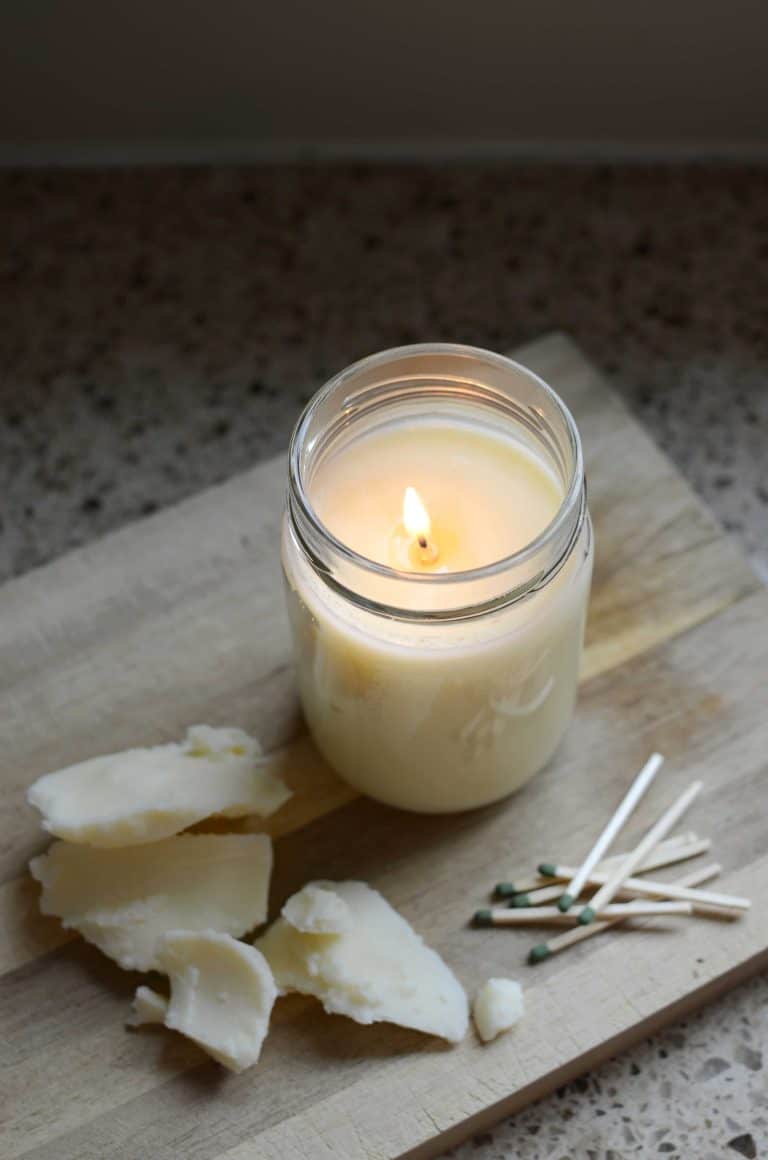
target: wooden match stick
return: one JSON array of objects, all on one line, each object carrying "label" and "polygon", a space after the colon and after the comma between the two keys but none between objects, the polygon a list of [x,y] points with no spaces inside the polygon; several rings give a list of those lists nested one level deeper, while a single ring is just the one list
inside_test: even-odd
[{"label": "wooden match stick", "polygon": [[[642,863],[638,870],[643,872],[671,865],[697,856],[708,851],[711,845],[710,839],[699,839],[694,835],[685,835],[686,840],[669,839],[659,844],[656,848]],[[516,892],[510,897],[508,905],[517,908],[530,906],[558,899],[562,891],[561,882],[569,880],[575,872],[573,867],[555,863],[543,862],[538,866],[543,877],[556,880],[553,884],[540,886],[525,892]],[[601,862],[590,875],[590,883],[594,883],[596,874],[606,874],[618,865],[627,854],[622,854],[610,857]],[[629,896],[634,897],[635,893],[628,889]],[[689,836],[694,840],[687,842]]]},{"label": "wooden match stick", "polygon": [[600,861],[654,779],[663,762],[663,757],[656,752],[650,757],[634,780],[629,790],[601,833],[576,874],[561,896],[558,905],[561,911],[566,912],[581,893],[590,873]]},{"label": "wooden match stick", "polygon": [[[690,901],[697,910],[701,905],[726,910],[748,910],[752,904],[749,899],[711,891],[703,891],[690,887],[639,878],[631,877],[623,881],[619,892],[632,896],[685,900]],[[590,873],[588,884],[602,886],[609,880],[609,873],[596,869]],[[557,865],[557,877],[568,877],[573,871],[572,867]],[[534,899],[538,903],[544,900],[545,891],[541,890],[525,896]],[[556,885],[549,890],[556,891],[560,888]],[[647,861],[639,869],[647,869]],[[515,905],[526,905],[516,901]],[[556,893],[549,897],[558,897]]]},{"label": "wooden match stick", "polygon": [[[532,948],[528,957],[529,964],[537,964],[567,948],[607,929],[620,924],[632,918],[632,909],[635,903],[627,903],[624,916],[603,921],[598,921],[586,926],[580,925]],[[676,880],[675,885],[694,887],[717,876],[721,871],[720,864],[712,864],[694,871]]]},{"label": "wooden match stick", "polygon": [[[555,906],[545,906],[516,909],[508,908],[491,908],[478,910],[474,916],[474,925],[479,926],[513,926],[552,921],[571,924],[578,922],[583,908],[576,908],[570,912],[564,913]],[[646,916],[678,914],[691,914],[693,910],[692,903],[685,901],[664,901],[639,900],[629,903],[608,904],[598,912],[601,919],[609,919],[623,916],[631,905],[633,916]]]},{"label": "wooden match stick", "polygon": [[689,807],[702,788],[702,783],[698,781],[692,784],[661,816],[646,834],[635,849],[628,854],[619,867],[612,871],[607,881],[603,884],[587,906],[582,907],[579,920],[583,924],[591,923],[599,911],[611,900],[627,878],[631,876],[649,852],[654,849]]},{"label": "wooden match stick", "polygon": [[[667,839],[659,845],[647,861],[643,863],[643,870],[652,869],[671,864],[678,858],[667,860],[667,854],[684,847],[697,845],[698,849],[689,853],[681,854],[679,860],[705,852],[710,848],[709,839],[700,839],[694,831],[687,831]],[[496,882],[492,895],[498,900],[550,886],[546,880],[560,877],[550,873],[550,868],[557,864],[550,862],[539,863],[538,874],[509,881]],[[602,871],[606,871],[618,864],[627,854],[622,853],[609,856],[602,860],[596,868]],[[566,875],[561,881],[567,881],[572,875]]]}]

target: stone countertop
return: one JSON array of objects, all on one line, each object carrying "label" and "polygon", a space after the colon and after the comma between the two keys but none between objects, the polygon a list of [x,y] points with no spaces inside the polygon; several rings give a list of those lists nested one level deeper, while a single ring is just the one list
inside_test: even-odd
[{"label": "stone countertop", "polygon": [[[0,303],[0,579],[16,575],[77,545],[235,473],[284,448],[298,409],[326,377],[359,357],[388,346],[433,338],[507,350],[552,328],[567,330],[600,367],[748,554],[758,572],[768,579],[768,169],[733,167],[494,166],[282,168],[0,173]],[[452,1153],[463,1160],[613,1160],[659,1154],[689,1160],[768,1155],[768,1096],[762,1053],[768,1038],[768,980],[762,977]]]}]

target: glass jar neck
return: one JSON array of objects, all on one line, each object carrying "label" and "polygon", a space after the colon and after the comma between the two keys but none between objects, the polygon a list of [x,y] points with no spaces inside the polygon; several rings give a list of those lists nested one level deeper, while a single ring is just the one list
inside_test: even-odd
[{"label": "glass jar neck", "polygon": [[[449,344],[423,344],[388,350],[357,363],[341,372],[313,397],[298,422],[289,449],[288,525],[298,547],[321,581],[353,603],[381,616],[407,620],[455,620],[477,617],[524,598],[550,582],[566,562],[578,538],[587,513],[581,445],[573,417],[554,391],[533,372],[502,356],[476,348]],[[534,540],[513,554],[468,571],[419,573],[399,570],[365,557],[338,539],[320,519],[311,501],[312,477],[319,464],[350,441],[395,420],[414,425],[437,414],[445,421],[479,426],[522,443],[545,464],[557,479],[564,498],[553,519]]]}]

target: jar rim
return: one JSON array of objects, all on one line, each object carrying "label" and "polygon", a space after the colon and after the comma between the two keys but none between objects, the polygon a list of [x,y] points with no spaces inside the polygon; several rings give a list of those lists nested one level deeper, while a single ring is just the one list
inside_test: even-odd
[{"label": "jar rim", "polygon": [[[362,607],[389,618],[438,620],[474,618],[515,602],[546,585],[558,573],[571,553],[587,516],[583,456],[578,429],[566,404],[537,373],[505,356],[469,345],[429,342],[392,348],[364,358],[338,373],[309,401],[294,430],[289,452],[289,518],[300,545],[314,571],[326,584]],[[481,402],[504,409],[519,408],[518,421],[533,428],[527,416],[536,412],[538,437],[550,424],[544,407],[551,407],[550,417],[560,421],[569,462],[562,502],[549,524],[523,548],[477,568],[444,573],[421,573],[395,568],[366,557],[339,539],[321,520],[309,497],[302,471],[304,455],[312,446],[311,424],[317,419],[320,432],[324,425],[318,414],[326,403],[339,402],[333,397],[348,383],[352,393],[341,403],[349,408],[346,425],[353,421],[354,388],[367,403],[360,413],[380,403],[387,389],[402,381],[397,378],[377,380],[377,373],[402,362],[403,385],[420,380],[441,382],[448,395],[464,386],[486,393]],[[518,377],[535,388],[542,406],[529,401],[527,407],[503,386],[472,379],[460,365],[463,360],[473,360],[480,368]],[[351,569],[351,575],[375,575],[392,587],[392,597],[374,601],[361,585],[351,584],[337,574],[342,566]],[[441,603],[455,591],[457,602],[426,608],[402,597],[430,591]],[[407,362],[425,358],[442,359],[447,366],[433,371],[416,370],[409,380]],[[486,581],[499,586],[477,601],[471,588]],[[361,387],[368,375],[367,393]]]},{"label": "jar rim", "polygon": [[[289,494],[316,535],[346,561],[365,572],[389,579],[421,585],[426,589],[454,584],[468,584],[493,578],[524,564],[551,545],[562,532],[577,506],[583,506],[584,472],[582,447],[577,427],[570,410],[554,389],[533,370],[503,355],[467,344],[423,343],[390,348],[359,360],[332,377],[309,401],[295,426],[289,446]],[[484,565],[462,571],[422,573],[398,568],[370,559],[339,539],[322,520],[313,506],[303,479],[301,453],[309,426],[324,402],[346,381],[361,373],[383,367],[395,359],[426,355],[454,355],[479,359],[502,370],[513,371],[535,382],[561,417],[569,440],[572,457],[572,468],[563,499],[553,518],[534,539],[516,551]],[[558,569],[562,561],[559,557],[547,571],[547,575]]]}]

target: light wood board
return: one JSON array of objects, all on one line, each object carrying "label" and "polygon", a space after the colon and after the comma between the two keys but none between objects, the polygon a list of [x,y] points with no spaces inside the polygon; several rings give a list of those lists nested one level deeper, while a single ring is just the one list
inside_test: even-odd
[{"label": "light wood board", "polygon": [[[584,439],[597,557],[582,689],[576,719],[557,758],[528,787],[501,805],[450,819],[402,814],[355,797],[300,739],[288,772],[297,796],[268,826],[277,839],[272,908],[308,877],[362,877],[380,889],[445,957],[471,992],[490,975],[513,975],[525,984],[528,1014],[516,1031],[483,1048],[471,1037],[452,1050],[411,1032],[383,1025],[364,1029],[298,997],[279,1001],[260,1065],[238,1077],[226,1074],[190,1043],[161,1029],[130,1034],[123,1025],[138,976],[124,973],[89,946],[40,916],[24,864],[46,844],[23,793],[39,773],[100,752],[177,737],[193,722],[240,724],[275,746],[300,736],[278,562],[278,533],[285,479],[284,462],[277,459],[0,589],[0,1117],[0,1155],[5,1158],[203,1160],[355,1160],[430,1155],[538,1096],[768,962],[768,850],[768,596],[710,514],[569,339],[554,334],[516,353],[554,385],[573,409]],[[536,932],[470,930],[465,923],[493,883],[544,858],[578,859],[652,748],[667,754],[668,764],[628,832],[629,841],[695,776],[706,789],[684,824],[714,838],[714,854],[727,869],[720,888],[751,895],[760,903],[739,923],[685,920],[596,938],[534,970],[522,964]]]}]

